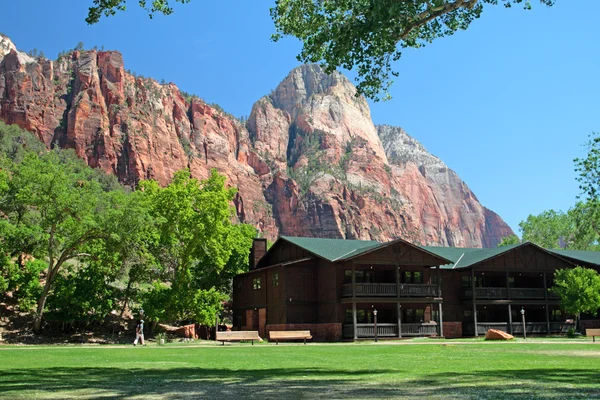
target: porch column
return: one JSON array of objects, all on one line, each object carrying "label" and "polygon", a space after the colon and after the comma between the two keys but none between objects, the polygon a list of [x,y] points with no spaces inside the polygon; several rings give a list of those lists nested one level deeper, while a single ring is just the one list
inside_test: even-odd
[{"label": "porch column", "polygon": [[401,327],[402,329],[401,315],[402,309],[401,311],[400,297],[401,293],[400,274],[400,268],[397,262],[396,264],[396,272],[397,294],[397,300],[398,298],[397,307],[397,315],[398,333],[398,337],[401,338],[402,336]]},{"label": "porch column", "polygon": [[352,264],[352,296],[354,300],[356,296],[356,281],[355,268],[355,264]]},{"label": "porch column", "polygon": [[397,303],[397,311],[398,329],[398,337],[401,338],[402,338],[402,331],[401,333],[402,325],[402,313],[401,304],[399,303]]},{"label": "porch column", "polygon": [[547,332],[548,336],[551,333],[550,324],[549,308],[548,303],[548,291],[546,277],[547,279],[546,272],[544,272],[543,275],[544,286],[545,302],[545,312],[546,316]]},{"label": "porch column", "polygon": [[440,266],[437,266],[436,276],[437,274],[438,297],[442,298],[442,286],[441,281]]},{"label": "porch column", "polygon": [[[510,334],[513,334],[512,317],[512,308],[511,304],[508,304],[508,317],[509,325],[508,330]],[[507,270],[505,276],[506,274],[506,279],[507,297],[510,301],[510,292],[509,275],[509,271]]]},{"label": "porch column", "polygon": [[474,268],[471,268],[472,291],[473,305],[473,312],[474,328],[474,332],[476,338],[478,335],[477,317],[476,300],[475,285],[475,281]]},{"label": "porch column", "polygon": [[400,273],[400,268],[397,263],[396,266],[396,274],[397,292],[397,297],[399,300],[401,296],[401,292]]},{"label": "porch column", "polygon": [[443,325],[442,304],[441,302],[438,303],[439,321],[439,335],[440,337],[444,337]]},{"label": "porch column", "polygon": [[509,333],[512,334],[513,334],[512,317],[512,308],[511,304],[508,304],[508,308],[509,326]]},{"label": "porch column", "polygon": [[353,311],[353,330],[354,340],[358,339],[357,338],[357,317],[356,302],[354,302],[352,303]]}]

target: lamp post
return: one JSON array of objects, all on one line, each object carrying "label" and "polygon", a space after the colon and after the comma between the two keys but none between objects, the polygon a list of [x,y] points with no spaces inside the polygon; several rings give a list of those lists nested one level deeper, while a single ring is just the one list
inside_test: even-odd
[{"label": "lamp post", "polygon": [[374,339],[376,343],[377,341],[377,313],[378,313],[376,309],[375,308],[373,312],[374,318]]},{"label": "lamp post", "polygon": [[526,330],[525,315],[525,311],[523,307],[522,307],[520,311],[520,312],[522,316],[523,334],[523,338],[526,339]]}]

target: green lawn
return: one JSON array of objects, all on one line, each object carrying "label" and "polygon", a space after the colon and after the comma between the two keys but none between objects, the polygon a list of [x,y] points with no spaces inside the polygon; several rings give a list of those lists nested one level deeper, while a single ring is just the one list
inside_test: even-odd
[{"label": "green lawn", "polygon": [[292,399],[313,398],[329,399],[336,398],[392,398],[409,399],[419,396],[423,399],[581,399],[600,398],[600,344],[584,343],[569,344],[513,343],[456,343],[439,341],[432,344],[362,343],[358,344],[264,345],[235,344],[223,346],[196,347],[183,345],[135,347],[56,346],[40,347],[0,347],[0,398],[105,398],[128,399],[168,398],[262,398]]}]

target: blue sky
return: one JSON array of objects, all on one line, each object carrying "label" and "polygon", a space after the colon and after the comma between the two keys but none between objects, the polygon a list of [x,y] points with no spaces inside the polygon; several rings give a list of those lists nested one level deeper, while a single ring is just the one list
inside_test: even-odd
[{"label": "blue sky", "polygon": [[[567,209],[574,204],[578,191],[572,159],[585,153],[582,145],[592,131],[599,130],[600,92],[600,33],[596,27],[600,4],[597,0],[558,0],[553,8],[542,7],[534,1],[532,11],[490,6],[470,29],[418,50],[406,51],[394,67],[400,74],[391,90],[393,100],[371,104],[374,123],[401,126],[459,174],[486,207],[498,212],[516,232],[520,220],[547,209]],[[182,89],[219,104],[228,112],[240,116],[249,114],[253,103],[276,86],[298,62],[294,59],[300,48],[299,41],[290,38],[278,43],[270,42],[273,25],[268,12],[274,0],[194,0],[189,4],[176,6],[175,14],[150,20],[133,0],[129,0],[129,10],[89,27],[84,20],[91,0],[19,0],[4,5],[0,18],[0,31],[8,35],[21,50],[39,49],[52,59],[59,51],[73,48],[80,40],[86,45],[121,50],[127,68],[142,75],[174,82]]]}]

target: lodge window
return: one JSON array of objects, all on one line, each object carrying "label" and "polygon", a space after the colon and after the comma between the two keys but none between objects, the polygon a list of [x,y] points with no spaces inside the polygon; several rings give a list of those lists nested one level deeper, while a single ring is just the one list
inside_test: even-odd
[{"label": "lodge window", "polygon": [[[368,323],[370,322],[366,312],[364,312],[366,311],[361,309],[357,309],[357,323]],[[353,322],[353,311],[351,310],[346,310],[345,323],[350,324],[354,323]]]},{"label": "lodge window", "polygon": [[413,284],[422,284],[423,282],[423,273],[419,271],[403,271],[402,274],[402,283]]},{"label": "lodge window", "polygon": [[274,286],[278,286],[279,282],[278,281],[278,273],[274,273],[272,279],[272,285]]},{"label": "lodge window", "polygon": [[408,323],[412,323],[423,322],[424,314],[424,310],[422,309],[403,309],[403,322]]},{"label": "lodge window", "polygon": [[562,311],[557,309],[553,309],[555,310],[551,310],[550,319],[552,321],[562,321]]},{"label": "lodge window", "polygon": [[462,288],[470,288],[471,286],[471,278],[472,277],[464,275],[466,276],[462,276],[461,282]]},{"label": "lodge window", "polygon": [[260,290],[261,288],[261,278],[254,278],[253,281],[253,289],[256,290]]},{"label": "lodge window", "polygon": [[[374,283],[374,275],[373,271],[355,270],[355,275],[356,283]],[[345,270],[344,275],[344,283],[348,284],[352,282],[352,270]]]}]

